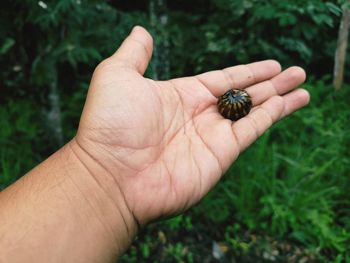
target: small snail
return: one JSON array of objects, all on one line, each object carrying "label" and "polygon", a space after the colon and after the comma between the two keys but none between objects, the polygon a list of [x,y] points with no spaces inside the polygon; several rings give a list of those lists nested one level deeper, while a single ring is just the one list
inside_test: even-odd
[{"label": "small snail", "polygon": [[222,116],[233,121],[236,121],[241,118],[247,115],[250,111],[252,106],[252,102],[251,98],[247,92],[243,90],[233,89],[231,89],[224,94],[218,98],[218,109]]}]

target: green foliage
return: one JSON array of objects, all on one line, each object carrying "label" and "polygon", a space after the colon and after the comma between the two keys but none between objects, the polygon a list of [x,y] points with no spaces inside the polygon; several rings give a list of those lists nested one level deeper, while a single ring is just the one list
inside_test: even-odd
[{"label": "green foliage", "polygon": [[[307,86],[312,95],[311,105],[273,128],[243,154],[218,185],[201,203],[190,212],[154,226],[142,233],[123,258],[121,262],[201,262],[205,256],[212,260],[212,240],[225,242],[228,250],[227,254],[240,262],[271,261],[287,261],[289,255],[298,255],[300,260],[328,262],[346,262],[350,260],[348,249],[350,242],[350,195],[349,190],[350,158],[348,150],[350,146],[350,114],[347,99],[350,95],[348,87],[335,94],[324,75],[331,73],[341,7],[346,1],[297,0],[293,1],[267,0],[214,0],[180,1],[169,2],[167,33],[170,45],[169,56],[172,76],[181,76],[260,59],[275,58],[285,66],[296,64],[304,66],[313,77]],[[120,1],[76,0],[44,1],[24,0],[5,0],[0,11],[0,136],[0,189],[6,187],[53,151],[42,114],[48,103],[47,97],[50,84],[56,82],[60,94],[64,134],[67,140],[74,136],[93,70],[98,62],[112,53],[136,23],[151,29],[148,17],[147,3]],[[153,75],[150,68],[146,75]]]},{"label": "green foliage", "polygon": [[166,250],[169,255],[171,255],[176,262],[184,262],[193,263],[193,255],[192,253],[187,251],[186,247],[182,244],[181,243],[177,243],[174,245],[170,244],[167,248]]},{"label": "green foliage", "polygon": [[22,101],[18,102],[11,101],[4,105],[0,109],[0,190],[3,189],[33,167],[40,160],[39,153],[43,147],[40,147],[38,138],[40,134],[40,128],[35,120],[33,107],[28,102]]},{"label": "green foliage", "polygon": [[[74,0],[44,1],[28,0],[24,1],[12,1],[3,5],[0,18],[2,26],[0,32],[0,51],[2,61],[7,63],[3,65],[4,69],[1,74],[1,83],[5,88],[6,94],[20,96],[28,95],[32,97],[34,93],[41,94],[32,98],[45,107],[47,100],[48,88],[53,81],[57,82],[61,93],[70,94],[75,86],[80,84],[82,80],[88,82],[94,68],[101,59],[110,55],[130,30],[133,25],[145,20],[145,15],[137,12],[127,14],[123,14],[110,6],[106,1],[91,0],[87,1]],[[14,16],[19,10],[20,14]],[[22,9],[27,11],[22,13]]]},{"label": "green foliage", "polygon": [[167,226],[172,230],[179,230],[183,229],[189,231],[190,231],[193,229],[192,218],[186,215],[179,215],[167,221]]},{"label": "green foliage", "polygon": [[[250,0],[252,1],[218,0],[214,0],[214,2],[221,12],[217,12],[212,18],[218,23],[209,23],[216,26],[213,31],[209,28],[205,29],[209,44],[207,49],[210,53],[215,52],[216,53],[212,43],[225,43],[224,52],[232,59],[236,61],[245,63],[253,58],[278,58],[284,65],[299,64],[306,65],[325,57],[323,35],[335,32],[333,28],[340,14],[340,8],[333,4],[322,4],[318,1],[282,1],[276,0],[264,1]],[[222,15],[223,12],[228,12],[227,16]],[[218,30],[225,27],[228,30]],[[337,38],[333,37],[333,41]],[[317,54],[313,52],[317,50]]]}]

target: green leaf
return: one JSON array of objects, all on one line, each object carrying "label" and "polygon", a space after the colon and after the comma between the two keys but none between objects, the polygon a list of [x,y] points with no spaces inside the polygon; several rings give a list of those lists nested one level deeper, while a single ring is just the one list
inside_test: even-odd
[{"label": "green leaf", "polygon": [[7,53],[14,45],[15,44],[15,40],[12,38],[6,38],[3,44],[1,45],[0,50],[0,54],[3,55]]},{"label": "green leaf", "polygon": [[325,4],[330,12],[337,16],[340,16],[342,13],[342,11],[340,7],[331,2],[326,2],[326,4]]}]

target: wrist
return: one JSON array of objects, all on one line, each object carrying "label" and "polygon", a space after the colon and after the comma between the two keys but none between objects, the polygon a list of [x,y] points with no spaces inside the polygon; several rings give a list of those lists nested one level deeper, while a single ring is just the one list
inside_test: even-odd
[{"label": "wrist", "polygon": [[80,171],[76,173],[77,180],[76,184],[80,184],[79,190],[85,201],[84,205],[95,215],[97,220],[101,223],[102,228],[104,231],[103,235],[111,242],[113,252],[119,255],[128,247],[136,235],[138,229],[138,225],[132,213],[129,209],[122,191],[119,186],[115,174],[112,175],[105,167],[82,147],[74,137],[66,146],[63,154],[65,158],[69,159],[74,166]]},{"label": "wrist", "polygon": [[74,140],[74,139],[15,183],[0,193],[0,253],[4,259],[20,262],[111,262],[124,251],[137,233],[137,226],[131,213],[129,213],[122,195],[112,179],[96,161],[90,159]]}]

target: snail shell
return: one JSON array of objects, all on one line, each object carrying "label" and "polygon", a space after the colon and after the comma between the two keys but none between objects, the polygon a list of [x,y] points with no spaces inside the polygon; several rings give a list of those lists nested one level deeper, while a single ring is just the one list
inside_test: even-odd
[{"label": "snail shell", "polygon": [[231,89],[224,94],[218,98],[218,109],[222,116],[233,121],[236,121],[241,118],[247,115],[250,111],[252,106],[252,102],[251,98],[247,92],[243,90],[233,89]]}]

